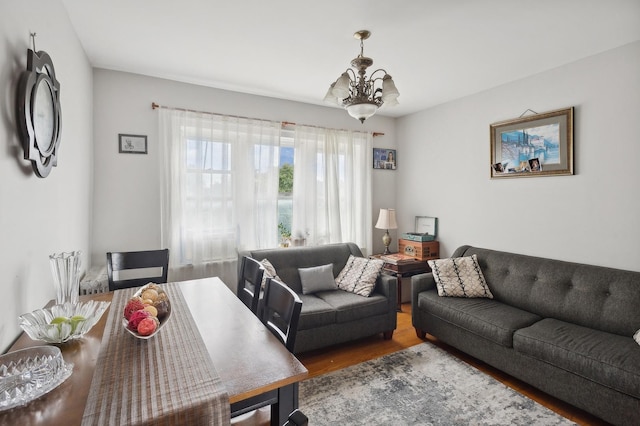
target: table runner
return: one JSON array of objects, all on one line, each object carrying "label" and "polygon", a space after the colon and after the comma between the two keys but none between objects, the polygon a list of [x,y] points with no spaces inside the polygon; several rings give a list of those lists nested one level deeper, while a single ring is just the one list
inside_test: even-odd
[{"label": "table runner", "polygon": [[148,340],[138,339],[128,333],[122,325],[123,310],[128,300],[133,296],[135,289],[116,290],[111,304],[99,355],[82,421],[83,425],[127,424],[134,425],[157,424],[186,425],[226,425],[230,423],[230,407],[227,393],[215,369],[177,282],[162,285],[170,300],[172,313],[168,321],[158,333]]}]

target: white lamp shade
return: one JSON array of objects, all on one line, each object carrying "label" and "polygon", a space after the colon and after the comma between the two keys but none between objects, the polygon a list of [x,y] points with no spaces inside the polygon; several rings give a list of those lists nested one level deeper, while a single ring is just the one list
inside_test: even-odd
[{"label": "white lamp shade", "polygon": [[381,97],[384,102],[387,102],[398,97],[399,93],[391,76],[387,74],[383,79],[383,84],[382,93]]},{"label": "white lamp shade", "polygon": [[397,229],[396,214],[395,209],[380,209],[379,217],[377,222],[374,228],[387,230],[390,229]]},{"label": "white lamp shade", "polygon": [[399,104],[399,103],[396,98],[390,98],[392,99],[385,100],[381,107],[381,108],[386,107],[391,107]]},{"label": "white lamp shade", "polygon": [[374,115],[378,108],[378,106],[374,103],[359,103],[355,104],[352,104],[346,107],[348,114],[362,122],[373,115]]},{"label": "white lamp shade", "polygon": [[335,85],[335,83],[333,83],[328,90],[323,100],[325,102],[334,105],[339,105],[338,100],[333,94],[333,89]]},{"label": "white lamp shade", "polygon": [[336,98],[341,99],[346,99],[349,95],[349,90],[350,78],[347,72],[344,72],[338,79],[334,84],[332,91],[332,93]]}]

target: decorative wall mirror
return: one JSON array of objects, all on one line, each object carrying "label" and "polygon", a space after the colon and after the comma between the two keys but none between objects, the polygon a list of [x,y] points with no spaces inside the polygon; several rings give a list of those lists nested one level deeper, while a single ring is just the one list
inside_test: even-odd
[{"label": "decorative wall mirror", "polygon": [[31,161],[34,171],[38,177],[43,178],[48,176],[52,167],[57,165],[57,152],[60,142],[61,122],[60,85],[56,78],[53,63],[50,56],[44,51],[35,52],[35,33],[31,34],[34,49],[28,49],[27,56],[27,69],[22,73],[18,88],[17,111],[19,132],[23,145],[24,159]]}]

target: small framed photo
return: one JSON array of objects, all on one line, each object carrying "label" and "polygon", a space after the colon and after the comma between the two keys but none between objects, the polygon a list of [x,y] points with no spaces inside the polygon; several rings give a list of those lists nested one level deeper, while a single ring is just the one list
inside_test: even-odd
[{"label": "small framed photo", "polygon": [[378,148],[373,148],[373,169],[379,169],[396,170],[397,165],[396,149]]},{"label": "small framed photo", "polygon": [[119,153],[147,154],[147,135],[142,135],[119,134]]}]

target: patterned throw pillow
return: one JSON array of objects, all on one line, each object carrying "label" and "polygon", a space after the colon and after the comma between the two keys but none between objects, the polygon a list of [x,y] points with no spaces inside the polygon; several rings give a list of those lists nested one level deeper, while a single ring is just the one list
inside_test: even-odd
[{"label": "patterned throw pillow", "polygon": [[436,283],[439,296],[478,298],[494,298],[488,287],[477,260],[477,256],[475,254],[470,257],[464,257],[436,260],[429,260],[428,263],[432,270]]},{"label": "patterned throw pillow", "polygon": [[371,294],[375,286],[377,278],[384,264],[383,260],[375,259],[371,259],[350,255],[345,266],[339,274],[335,281],[337,285],[340,289],[354,293],[362,296],[367,297]]},{"label": "patterned throw pillow", "polygon": [[275,267],[271,264],[269,260],[265,258],[260,262],[263,266],[265,268],[265,272],[264,272],[261,284],[261,287],[263,290],[266,284],[267,278],[274,278],[280,281],[282,281],[278,276],[276,272]]},{"label": "patterned throw pillow", "polygon": [[634,334],[634,337],[633,335],[635,341],[640,345],[640,329]]}]

